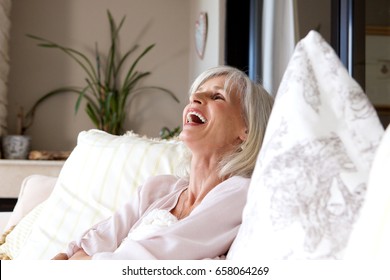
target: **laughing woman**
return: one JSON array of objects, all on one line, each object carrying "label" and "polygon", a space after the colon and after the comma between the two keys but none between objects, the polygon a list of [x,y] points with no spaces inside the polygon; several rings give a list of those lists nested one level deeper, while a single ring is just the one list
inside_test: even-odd
[{"label": "laughing woman", "polygon": [[274,100],[260,85],[254,83],[241,71],[226,65],[207,70],[195,80],[190,90],[189,104],[183,110],[183,128],[179,139],[184,142],[191,152],[188,175],[182,178],[169,175],[152,177],[139,188],[137,194],[111,217],[99,223],[87,231],[77,240],[70,243],[66,252],[57,254],[53,259],[193,259],[217,258],[226,254],[237,233],[240,226],[250,180]]}]

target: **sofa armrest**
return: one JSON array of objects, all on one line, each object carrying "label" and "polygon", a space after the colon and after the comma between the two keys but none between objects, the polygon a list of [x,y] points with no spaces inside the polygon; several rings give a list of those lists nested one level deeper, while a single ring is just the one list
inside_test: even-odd
[{"label": "sofa armrest", "polygon": [[0,212],[0,233],[3,233],[6,229],[7,225],[11,215],[12,215],[12,212]]},{"label": "sofa armrest", "polygon": [[40,203],[47,199],[51,193],[57,181],[57,177],[54,177],[42,175],[32,175],[27,177],[23,180],[20,192],[18,198],[17,202],[12,213],[9,218],[8,222],[4,228],[5,231],[12,226],[17,224],[22,218],[36,206]]}]

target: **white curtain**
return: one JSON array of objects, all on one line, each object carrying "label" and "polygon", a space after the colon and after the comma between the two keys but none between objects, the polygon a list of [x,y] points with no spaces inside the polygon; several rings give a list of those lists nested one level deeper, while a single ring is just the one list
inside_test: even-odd
[{"label": "white curtain", "polygon": [[9,70],[9,38],[10,22],[10,18],[11,0],[0,0],[0,136],[5,135],[7,126],[6,120],[7,114],[7,81]]},{"label": "white curtain", "polygon": [[262,49],[263,86],[269,93],[275,96],[284,72],[298,40],[298,33],[297,0],[264,0],[263,12]]}]

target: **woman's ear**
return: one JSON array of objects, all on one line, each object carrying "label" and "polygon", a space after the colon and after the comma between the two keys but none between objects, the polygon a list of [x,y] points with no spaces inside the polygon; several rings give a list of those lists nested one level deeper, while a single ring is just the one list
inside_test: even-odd
[{"label": "woman's ear", "polygon": [[242,142],[246,141],[248,136],[248,130],[246,127],[242,129],[239,134],[239,138],[241,141]]}]

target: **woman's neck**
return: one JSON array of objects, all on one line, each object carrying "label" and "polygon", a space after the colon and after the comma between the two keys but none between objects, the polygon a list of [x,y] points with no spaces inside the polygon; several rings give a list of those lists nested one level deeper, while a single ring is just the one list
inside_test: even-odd
[{"label": "woman's neck", "polygon": [[191,162],[191,166],[189,182],[188,193],[190,201],[194,203],[199,203],[206,195],[206,194],[223,181],[219,175],[219,159],[213,158],[209,159],[193,157]]}]

